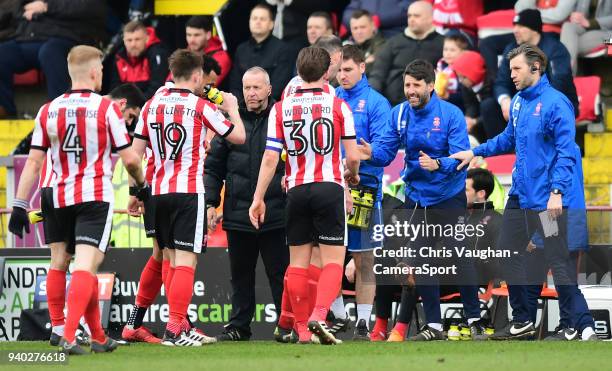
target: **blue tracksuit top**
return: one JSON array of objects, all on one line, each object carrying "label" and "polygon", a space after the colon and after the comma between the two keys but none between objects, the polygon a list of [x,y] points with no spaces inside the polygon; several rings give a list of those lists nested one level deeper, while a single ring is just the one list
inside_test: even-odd
[{"label": "blue tracksuit top", "polygon": [[393,145],[396,135],[391,124],[391,107],[386,98],[370,87],[367,79],[364,73],[361,79],[353,88],[346,90],[341,87],[335,89],[336,96],[346,101],[353,113],[357,143],[362,139],[371,144],[372,150],[372,156],[370,160],[360,162],[360,174],[366,174],[375,177],[377,181],[370,177],[362,175],[360,184],[378,189],[377,201],[382,199],[382,178],[385,166],[392,162],[397,153],[397,148]]},{"label": "blue tracksuit top", "polygon": [[[397,146],[401,142],[405,149],[405,165],[401,175],[406,185],[405,192],[407,197],[423,206],[435,205],[448,199],[465,189],[466,169],[456,171],[459,161],[447,157],[451,154],[470,148],[466,124],[463,114],[460,109],[452,104],[440,99],[433,93],[427,105],[421,109],[413,109],[408,102],[404,102],[394,107],[391,114],[395,130],[399,135]],[[441,166],[438,170],[431,172],[421,168],[418,161],[420,150],[434,159],[440,160]]]},{"label": "blue tracksuit top", "polygon": [[[512,100],[508,125],[503,132],[474,149],[474,154],[478,156],[490,156],[515,150],[516,160],[512,175],[512,185],[509,195],[517,195],[522,209],[545,210],[552,190],[557,188],[565,195],[569,192],[572,182],[574,169],[576,162],[574,150],[575,142],[575,123],[573,106],[566,96],[551,86],[547,77],[543,75],[537,84],[521,91]],[[563,206],[568,206],[568,197],[563,197]]]}]

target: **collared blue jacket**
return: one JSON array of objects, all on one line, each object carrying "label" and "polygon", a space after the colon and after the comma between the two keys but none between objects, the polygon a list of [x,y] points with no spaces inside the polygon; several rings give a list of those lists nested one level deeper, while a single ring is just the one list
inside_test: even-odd
[{"label": "collared blue jacket", "polygon": [[[418,203],[422,206],[429,206],[445,201],[465,189],[465,183],[466,173],[465,168],[459,171],[455,170],[460,161],[449,158],[450,154],[465,150],[470,148],[466,124],[463,114],[460,109],[452,104],[440,99],[433,93],[431,99],[423,109],[414,110],[407,101],[394,107],[391,113],[395,131],[400,134],[398,140],[405,148],[405,166],[401,176],[406,184],[406,197]],[[419,164],[419,151],[423,151],[432,158],[440,160],[441,168],[432,172],[422,169]]]},{"label": "collared blue jacket", "polygon": [[392,162],[397,153],[397,148],[394,144],[396,135],[391,124],[390,104],[382,95],[370,87],[367,79],[364,74],[361,79],[353,88],[346,90],[340,87],[335,90],[337,96],[347,102],[353,113],[357,143],[362,139],[371,144],[372,150],[372,156],[370,160],[362,161],[360,165],[360,174],[366,174],[375,177],[377,181],[367,176],[361,176],[361,184],[367,186],[378,188],[377,200],[382,200],[382,178],[385,166]]},{"label": "collared blue jacket", "polygon": [[[512,99],[509,123],[503,132],[474,149],[475,156],[490,156],[516,150],[516,160],[512,175],[512,187],[508,195],[517,195],[522,209],[545,210],[552,190],[557,188],[566,195],[572,185],[573,173],[576,161],[574,154],[575,123],[573,107],[566,96],[551,86],[547,77],[543,75],[537,84],[521,91]],[[563,196],[563,206],[568,206],[568,198]]]}]

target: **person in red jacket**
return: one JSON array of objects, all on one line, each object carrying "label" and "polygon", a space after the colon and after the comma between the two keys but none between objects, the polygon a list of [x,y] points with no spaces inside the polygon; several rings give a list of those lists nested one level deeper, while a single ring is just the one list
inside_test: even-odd
[{"label": "person in red jacket", "polygon": [[230,71],[232,64],[229,54],[224,49],[221,40],[216,36],[212,36],[213,22],[212,16],[193,16],[186,22],[186,40],[188,49],[195,52],[202,52],[206,55],[215,59],[221,68],[221,72],[217,79],[217,85],[221,84]]},{"label": "person in red jacket", "polygon": [[142,22],[136,21],[132,21],[125,25],[123,31],[123,38],[124,46],[115,54],[115,62],[112,67],[111,76],[111,89],[123,83],[133,83],[141,89],[146,99],[151,98],[157,89],[164,84],[168,73],[168,53],[155,33],[154,28],[145,26]]}]

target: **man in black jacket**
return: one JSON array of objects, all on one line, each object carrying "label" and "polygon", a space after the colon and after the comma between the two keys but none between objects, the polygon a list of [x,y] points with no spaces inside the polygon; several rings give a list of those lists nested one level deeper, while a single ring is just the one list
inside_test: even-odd
[{"label": "man in black jacket", "polygon": [[267,208],[265,222],[256,231],[250,221],[248,213],[257,183],[261,163],[266,144],[268,114],[274,103],[270,96],[272,89],[268,75],[262,67],[252,67],[246,71],[242,80],[243,84],[244,104],[240,109],[240,115],[245,125],[247,141],[242,145],[233,145],[218,136],[212,140],[211,147],[205,163],[205,183],[208,219],[210,228],[215,228],[217,217],[215,208],[219,206],[221,189],[225,180],[225,192],[223,214],[223,228],[227,233],[232,289],[232,314],[223,334],[218,336],[218,340],[223,341],[247,340],[251,337],[250,325],[255,309],[255,270],[259,254],[261,254],[270,285],[274,302],[278,313],[280,313],[284,274],[289,261],[289,251],[286,244],[285,229],[285,196],[281,188],[281,179],[284,174],[284,163],[278,166],[265,199]]},{"label": "man in black jacket", "polygon": [[99,45],[105,38],[106,2],[98,0],[54,0],[38,1],[23,0],[15,17],[20,20],[17,29],[15,38],[11,40],[0,43],[0,118],[5,115],[16,115],[17,111],[14,101],[13,82],[14,73],[22,73],[34,68],[40,69],[44,72],[49,100],[53,99],[67,91],[70,86],[66,58],[71,48],[79,44]]},{"label": "man in black jacket", "polygon": [[251,38],[238,46],[234,58],[234,64],[229,76],[229,91],[237,97],[242,97],[242,78],[246,70],[254,66],[259,66],[265,69],[269,76],[272,86],[272,95],[273,99],[279,99],[283,89],[292,77],[295,59],[285,43],[271,34],[274,27],[274,16],[271,8],[265,4],[258,4],[252,9],[249,21],[249,27],[251,34]]}]

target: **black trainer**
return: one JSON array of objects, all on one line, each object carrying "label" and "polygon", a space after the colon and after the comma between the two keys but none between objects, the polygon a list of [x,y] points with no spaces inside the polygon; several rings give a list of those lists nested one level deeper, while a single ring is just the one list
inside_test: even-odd
[{"label": "black trainer", "polygon": [[370,341],[370,333],[365,319],[360,319],[362,320],[359,320],[355,328],[353,337],[353,341]]},{"label": "black trainer", "polygon": [[58,346],[60,342],[61,338],[61,336],[53,332],[52,332],[50,336],[49,342],[51,346]]},{"label": "black trainer", "polygon": [[579,335],[578,331],[572,328],[566,328],[558,326],[551,335],[543,339],[546,341],[570,341],[579,339]]},{"label": "black trainer", "polygon": [[297,343],[299,339],[299,338],[296,332],[292,329],[286,329],[279,326],[276,326],[275,330],[274,331],[274,337],[277,342],[284,343]]},{"label": "black trainer", "polygon": [[247,341],[251,338],[248,335],[240,331],[239,329],[232,326],[226,326],[222,334],[216,336],[217,341]]},{"label": "black trainer", "polygon": [[471,339],[475,341],[487,340],[490,336],[487,332],[487,326],[482,319],[479,320],[469,325],[470,335],[471,333]]},{"label": "black trainer", "polygon": [[345,315],[345,318],[338,318],[334,315],[332,311],[329,311],[326,320],[329,330],[333,335],[337,334],[341,332],[345,332],[349,329],[350,321],[348,315]]},{"label": "black trainer", "polygon": [[115,350],[119,345],[119,343],[111,338],[107,336],[106,340],[104,343],[100,343],[96,341],[92,340],[91,343],[91,352],[96,353],[100,353],[111,352]]},{"label": "black trainer", "polygon": [[88,354],[76,341],[72,343],[68,343],[64,338],[61,338],[58,345],[59,345],[59,352],[61,353],[65,353],[69,355],[84,355]]},{"label": "black trainer", "polygon": [[512,321],[504,328],[496,332],[488,338],[492,340],[527,340],[532,339],[535,334],[535,329],[533,323],[529,321],[525,322],[520,322]]},{"label": "black trainer", "polygon": [[433,341],[446,340],[446,337],[443,331],[440,331],[429,326],[425,324],[416,335],[412,336],[409,340],[416,341]]}]

